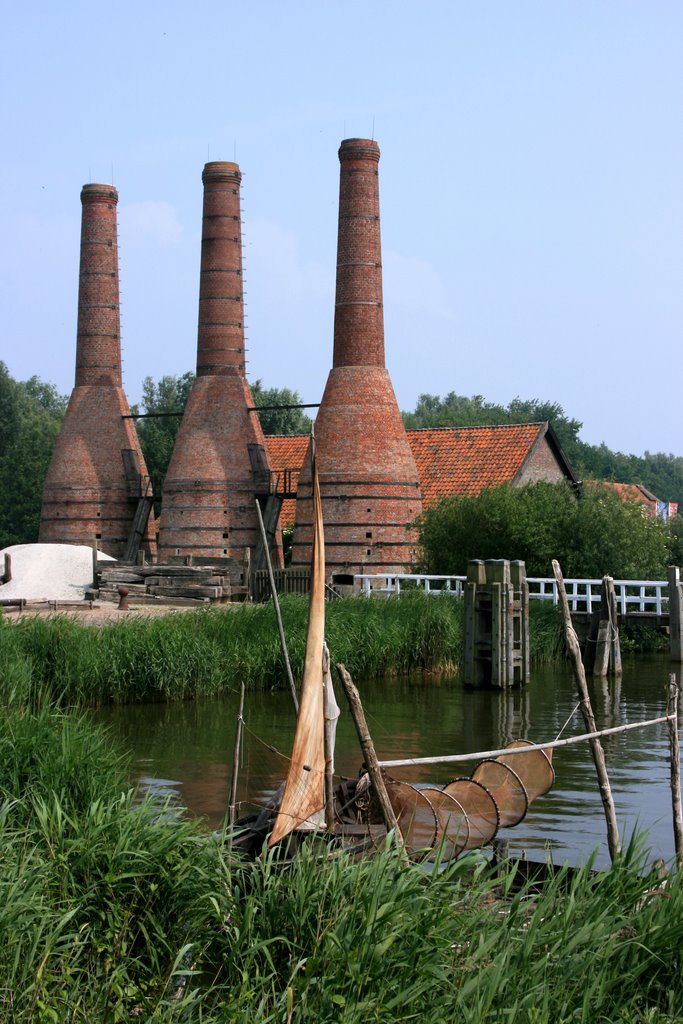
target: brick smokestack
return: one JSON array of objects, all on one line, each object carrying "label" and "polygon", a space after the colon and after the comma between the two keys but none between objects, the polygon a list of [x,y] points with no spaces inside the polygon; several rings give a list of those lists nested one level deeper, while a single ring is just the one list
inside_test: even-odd
[{"label": "brick smokestack", "polygon": [[[327,575],[344,575],[356,572],[395,572],[407,567],[414,560],[415,532],[411,525],[421,510],[421,498],[417,471],[389,375],[385,367],[378,173],[379,148],[375,140],[351,139],[343,141],[339,150],[340,186],[333,363],[315,424],[316,447],[325,525]],[[312,511],[309,455],[299,477],[292,565],[307,564],[310,556]]]},{"label": "brick smokestack", "polygon": [[[84,184],[81,194],[82,214],[75,384],[45,480],[39,541],[88,545],[95,539],[101,551],[119,558],[125,554],[140,496],[149,493],[149,481],[137,434],[122,386],[120,332],[117,215],[118,192],[111,184]],[[153,555],[155,547],[153,518],[149,519],[142,545]]]},{"label": "brick smokestack", "polygon": [[243,558],[247,548],[253,553],[259,537],[254,495],[259,494],[265,506],[270,482],[270,469],[264,439],[245,374],[245,355],[240,193],[241,172],[237,164],[229,162],[207,162],[202,175],[204,186],[196,379],[189,395],[164,484],[159,539],[159,559],[180,555]]}]

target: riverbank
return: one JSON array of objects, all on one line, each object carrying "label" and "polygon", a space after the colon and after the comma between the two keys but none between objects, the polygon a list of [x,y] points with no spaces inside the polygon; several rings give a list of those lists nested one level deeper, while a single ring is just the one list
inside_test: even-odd
[{"label": "riverbank", "polygon": [[[40,691],[64,702],[92,705],[115,703],[181,700],[216,696],[238,688],[243,681],[248,689],[281,689],[288,685],[272,607],[268,605],[238,605],[180,613],[155,619],[134,615],[93,630],[70,616],[19,617],[10,622],[0,616],[0,678],[6,687],[15,679],[28,681]],[[461,600],[433,598],[417,593],[392,601],[353,598],[328,603],[326,611],[326,636],[334,660],[344,662],[357,680],[418,672],[456,672],[463,658],[464,608]],[[530,610],[531,658],[545,661],[563,655],[564,643],[557,608],[539,603]],[[305,646],[308,599],[290,595],[282,601],[282,614],[294,677],[301,678]]]},{"label": "riverbank", "polygon": [[0,717],[0,886],[0,1019],[15,1022],[112,1022],[134,1020],[215,1024],[311,1021],[315,1024],[455,1020],[470,1024],[590,1020],[618,1021],[622,1024],[673,1024],[683,997],[680,950],[683,940],[683,887],[680,876],[642,878],[643,864],[635,843],[609,873],[561,872],[539,892],[507,871],[495,879],[477,858],[466,858],[429,875],[416,864],[405,870],[392,848],[370,860],[353,864],[343,856],[318,857],[304,853],[288,871],[280,870],[269,855],[253,864],[234,861],[221,842],[154,802],[137,803],[125,784],[126,764],[107,736],[77,715],[27,703],[17,690]]}]

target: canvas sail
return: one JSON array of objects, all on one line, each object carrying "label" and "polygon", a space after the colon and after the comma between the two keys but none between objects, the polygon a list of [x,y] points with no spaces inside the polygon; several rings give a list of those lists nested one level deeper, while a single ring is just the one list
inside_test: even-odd
[{"label": "canvas sail", "polygon": [[325,578],[324,539],[320,493],[313,446],[312,467],[313,505],[313,530],[310,605],[304,671],[301,689],[299,711],[290,765],[282,800],[268,844],[269,848],[296,829],[322,827],[324,823],[325,784],[323,652],[325,617]]}]

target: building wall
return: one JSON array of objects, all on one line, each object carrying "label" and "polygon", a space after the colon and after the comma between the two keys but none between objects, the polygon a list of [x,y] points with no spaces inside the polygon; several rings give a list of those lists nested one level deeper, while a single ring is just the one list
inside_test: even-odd
[{"label": "building wall", "polygon": [[515,485],[520,486],[524,484],[545,481],[553,483],[558,483],[567,479],[565,474],[559,464],[551,447],[544,437],[537,444],[518,477],[515,481]]}]

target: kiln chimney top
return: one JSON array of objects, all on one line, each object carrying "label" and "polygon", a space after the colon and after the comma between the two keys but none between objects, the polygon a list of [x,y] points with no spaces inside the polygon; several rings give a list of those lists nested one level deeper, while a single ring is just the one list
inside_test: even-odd
[{"label": "kiln chimney top", "polygon": [[206,163],[203,170],[202,177],[203,182],[225,179],[241,179],[241,172],[238,164],[233,162],[219,161],[212,161]]},{"label": "kiln chimney top", "polygon": [[118,203],[118,193],[116,188],[112,185],[96,183],[90,183],[82,186],[81,195],[81,202],[103,202],[115,205]]}]

